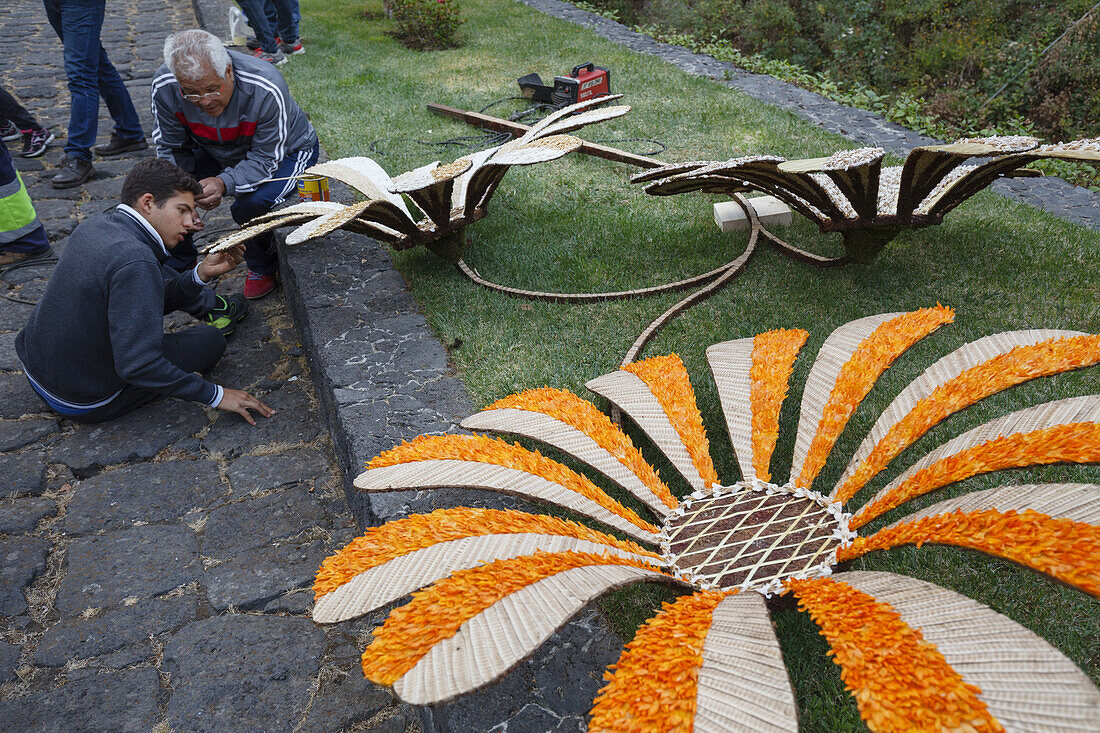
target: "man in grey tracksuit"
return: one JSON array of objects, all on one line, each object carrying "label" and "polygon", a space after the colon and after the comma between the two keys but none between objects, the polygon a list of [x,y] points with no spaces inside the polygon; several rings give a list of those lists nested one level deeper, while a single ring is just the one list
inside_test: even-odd
[{"label": "man in grey tracksuit", "polygon": [[[309,120],[291,96],[283,78],[272,64],[246,55],[226,50],[216,37],[202,30],[187,30],[169,36],[164,47],[165,64],[155,73],[151,89],[154,129],[152,137],[159,158],[167,158],[194,175],[203,187],[203,195],[195,201],[201,208],[216,208],[223,196],[235,197],[230,213],[239,225],[269,211],[295,191],[295,177],[318,160],[319,150],[317,136]],[[277,263],[271,234],[249,241],[245,255],[249,270],[244,289],[245,297],[262,297],[273,289]],[[178,266],[188,266],[196,254],[194,246],[187,240],[174,253]]]}]

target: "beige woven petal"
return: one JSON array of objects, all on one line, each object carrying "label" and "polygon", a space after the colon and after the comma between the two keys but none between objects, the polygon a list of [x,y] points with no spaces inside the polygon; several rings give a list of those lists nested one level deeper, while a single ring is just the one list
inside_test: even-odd
[{"label": "beige woven petal", "polygon": [[533,139],[541,139],[551,135],[567,133],[588,125],[605,121],[623,116],[629,112],[631,108],[629,105],[621,105],[588,110],[568,117],[544,127],[535,135]]},{"label": "beige woven petal", "polygon": [[475,152],[466,157],[470,162],[469,168],[456,179],[452,191],[451,209],[460,210],[465,214],[467,207],[467,192],[469,184],[476,172],[484,165],[485,161],[498,150],[500,146],[496,146]]},{"label": "beige woven petal", "polygon": [[[272,230],[317,217],[317,214],[309,213],[296,213],[280,217],[272,218],[267,218],[262,222],[246,226],[220,239],[211,245],[201,250],[202,254],[216,254],[230,249],[259,235]],[[342,205],[336,204],[342,209]]]},{"label": "beige woven petal", "polygon": [[888,313],[858,319],[845,324],[834,330],[822,345],[805,383],[795,444],[791,472],[792,479],[800,475],[808,453],[841,370],[862,342],[882,324],[904,314],[900,313]]},{"label": "beige woven petal", "polygon": [[748,480],[756,476],[753,464],[750,369],[752,365],[753,337],[710,345],[706,350],[706,356],[716,384],[729,435],[744,479]]},{"label": "beige woven petal", "polygon": [[317,218],[294,230],[286,239],[286,245],[294,245],[323,236],[339,228],[356,217],[371,205],[372,201],[366,200],[346,207],[342,210]]},{"label": "beige woven petal", "polygon": [[606,398],[629,415],[658,447],[695,490],[705,489],[705,483],[682,440],[659,402],[642,379],[628,372],[621,370],[589,381],[585,386],[592,391]]},{"label": "beige woven petal", "polygon": [[606,95],[599,97],[594,97],[576,104],[565,107],[547,116],[534,125],[522,136],[518,140],[526,142],[537,138],[550,126],[562,119],[599,105],[622,98],[623,95]]},{"label": "beige woven petal", "polygon": [[307,169],[305,173],[327,176],[343,182],[355,188],[369,198],[389,201],[400,208],[408,215],[409,213],[401,197],[390,192],[389,187],[392,183],[392,179],[380,165],[368,157],[350,157],[317,164]]},{"label": "beige woven petal", "polygon": [[473,536],[441,543],[411,552],[366,570],[335,590],[318,598],[313,611],[313,620],[319,623],[333,623],[355,618],[396,600],[420,588],[448,576],[454,571],[475,567],[496,560],[532,554],[537,551],[550,552],[574,551],[598,554],[606,553],[656,564],[655,558],[628,552],[612,545],[552,534],[518,533]]},{"label": "beige woven petal", "polygon": [[593,501],[557,483],[517,469],[469,461],[443,459],[421,461],[369,469],[355,479],[354,486],[364,491],[381,491],[454,487],[492,490],[533,498],[555,504],[586,515],[643,541],[654,543],[658,540],[657,533],[642,529]]},{"label": "beige woven petal", "polygon": [[672,511],[639,478],[611,453],[597,444],[593,439],[574,427],[558,419],[532,411],[507,408],[485,410],[461,421],[462,427],[472,430],[488,430],[526,436],[547,443],[588,464],[627,490],[661,516],[665,516]]},{"label": "beige woven petal", "polygon": [[1049,483],[1002,486],[994,489],[972,492],[939,502],[902,518],[883,529],[889,529],[904,523],[914,522],[922,518],[951,513],[955,511],[974,512],[989,510],[1022,512],[1029,509],[1054,518],[1064,518],[1087,524],[1100,525],[1100,486],[1092,484],[1068,483]]},{"label": "beige woven petal", "polygon": [[842,572],[832,577],[893,606],[908,626],[920,631],[924,638],[936,646],[945,659],[964,680],[980,689],[979,697],[993,715],[1009,730],[1081,732],[1096,729],[1100,714],[1100,692],[1076,665],[1039,636],[1008,618],[969,598],[926,582],[889,572]]},{"label": "beige woven petal", "polygon": [[541,137],[522,146],[512,147],[505,145],[491,158],[487,161],[486,166],[498,166],[528,165],[551,161],[564,156],[580,148],[583,142],[578,138],[570,135],[563,134],[545,137]]},{"label": "beige woven petal", "polygon": [[594,598],[611,589],[635,582],[668,577],[659,573],[635,567],[612,565],[572,568],[529,585],[495,603],[463,624],[455,635],[438,643],[394,684],[394,690],[401,699],[412,704],[434,704],[477,688],[499,677],[541,645],[556,630]]},{"label": "beige woven petal", "polygon": [[1092,162],[1100,161],[1100,138],[1091,138],[1050,145],[1042,145],[1036,148],[1032,152],[1043,157],[1049,157]]},{"label": "beige woven petal", "polygon": [[453,179],[470,169],[472,162],[469,158],[464,157],[446,165],[442,165],[437,161],[401,174],[394,178],[390,186],[390,191],[396,193],[411,193],[420,189],[431,187]]},{"label": "beige woven petal", "polygon": [[246,226],[257,224],[273,219],[294,214],[324,215],[342,209],[344,205],[340,203],[331,201],[304,201],[260,215],[246,222]]},{"label": "beige woven petal", "polygon": [[630,181],[636,184],[645,183],[692,171],[712,164],[712,161],[687,161],[689,162],[676,163],[658,167],[643,171],[632,175]]},{"label": "beige woven petal", "polygon": [[[931,452],[904,472],[874,496],[853,518],[851,526],[858,527],[899,505],[894,498],[906,494],[906,482],[916,474],[970,448],[974,448],[994,439],[1076,423],[1100,423],[1100,395],[1090,395],[1051,402],[1017,411],[979,426],[956,437]],[[975,473],[982,472],[980,466],[975,468]],[[881,501],[885,503],[876,506],[872,506]]]},{"label": "beige woven petal", "polygon": [[798,730],[797,707],[779,646],[763,597],[756,592],[744,592],[727,597],[715,609],[703,649],[703,662],[699,670],[694,729],[697,733],[727,733],[737,731],[748,733],[775,733]]},{"label": "beige woven petal", "polygon": [[860,464],[895,425],[905,417],[920,402],[941,386],[965,371],[1020,346],[1035,344],[1050,339],[1084,335],[1075,331],[1039,330],[1021,330],[991,335],[967,344],[941,358],[929,367],[900,393],[881,414],[855,453],[830,496],[834,501],[841,486],[853,476]]},{"label": "beige woven petal", "polygon": [[[1036,138],[1021,136],[996,137],[964,139],[951,144],[916,147],[910,151],[903,167],[896,214],[905,219],[915,213],[927,215],[934,212],[934,204],[942,200],[950,189],[957,188],[958,197],[949,196],[946,202],[954,206],[996,178],[998,174],[971,189],[955,186],[976,169],[971,168],[967,175],[957,177],[955,169],[966,160],[976,157],[990,158],[1013,157],[1017,162],[992,161],[997,170],[1011,170],[1032,160],[1036,156],[1022,154],[1036,149],[1039,142]],[[943,185],[949,175],[956,179],[949,185]]]}]

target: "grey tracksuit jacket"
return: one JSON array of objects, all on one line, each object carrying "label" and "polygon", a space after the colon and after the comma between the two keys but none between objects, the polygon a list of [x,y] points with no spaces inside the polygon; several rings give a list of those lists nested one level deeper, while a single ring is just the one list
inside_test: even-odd
[{"label": "grey tracksuit jacket", "polygon": [[229,50],[234,80],[234,91],[226,108],[216,117],[209,116],[196,105],[183,99],[179,84],[166,66],[162,65],[154,76],[151,91],[154,130],[152,136],[158,157],[169,159],[190,172],[195,172],[194,149],[199,146],[225,169],[217,175],[225,181],[227,195],[235,196],[253,191],[259,183],[272,175],[282,160],[304,150],[311,150],[317,142],[317,136],[306,115],[291,96],[283,77],[271,63]]}]

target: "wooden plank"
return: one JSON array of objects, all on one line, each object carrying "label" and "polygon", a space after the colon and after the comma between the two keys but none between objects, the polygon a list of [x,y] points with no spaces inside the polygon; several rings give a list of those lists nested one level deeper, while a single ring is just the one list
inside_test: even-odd
[{"label": "wooden plank", "polygon": [[[499,132],[505,132],[517,137],[528,131],[531,127],[512,121],[430,102],[427,106],[431,112],[456,119],[481,128]],[[624,163],[648,169],[660,167],[667,163],[654,158],[636,155],[625,151],[593,143],[583,142],[579,152],[596,157]]]}]

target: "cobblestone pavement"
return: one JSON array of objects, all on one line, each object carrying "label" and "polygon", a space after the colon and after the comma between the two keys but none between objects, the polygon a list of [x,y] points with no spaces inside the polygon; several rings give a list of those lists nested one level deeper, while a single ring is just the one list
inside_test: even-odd
[{"label": "cobblestone pavement", "polygon": [[[357,659],[374,619],[323,629],[309,621],[310,583],[321,559],[357,533],[295,328],[281,294],[255,304],[211,377],[222,384],[251,390],[280,412],[254,429],[236,415],[174,400],[161,401],[112,424],[82,427],[49,413],[28,388],[12,344],[31,306],[0,300],[0,472],[8,478],[0,497],[0,727],[7,730],[64,731],[417,731],[416,714],[364,680]],[[0,81],[63,140],[69,117],[60,45],[45,19],[41,0],[5,0],[0,5]],[[149,133],[148,86],[168,31],[197,25],[190,0],[141,0],[109,4],[102,40],[128,86]],[[114,206],[123,176],[136,156],[95,162],[99,174],[85,186],[56,192],[47,180],[63,155],[57,142],[42,159],[15,159],[58,252],[80,219]],[[9,271],[0,283],[0,294],[33,302],[44,291],[49,266]],[[221,292],[238,292],[244,280],[238,271],[218,285]],[[105,141],[111,129],[104,110],[98,138]],[[189,318],[174,317],[169,326],[185,325]]]},{"label": "cobblestone pavement", "polygon": [[[903,156],[914,146],[942,142],[897,125],[874,113],[846,106],[768,75],[750,73],[734,65],[682,47],[659,42],[624,25],[561,0],[517,0],[542,12],[586,27],[601,36],[638,52],[660,57],[683,71],[705,77],[739,90],[760,101],[792,112],[823,128],[863,145],[879,146]],[[1043,209],[1056,216],[1100,232],[1100,194],[1071,184],[1057,176],[1022,179],[1001,179],[991,187],[998,193]]]}]

